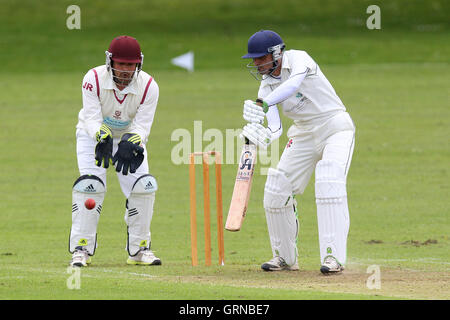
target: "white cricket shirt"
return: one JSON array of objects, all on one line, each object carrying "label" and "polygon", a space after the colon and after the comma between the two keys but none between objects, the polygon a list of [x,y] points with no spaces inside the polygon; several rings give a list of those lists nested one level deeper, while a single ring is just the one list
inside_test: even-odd
[{"label": "white cricket shirt", "polygon": [[[288,50],[283,53],[280,77],[276,78],[265,76],[261,82],[258,94],[258,97],[264,100],[267,96],[273,103],[282,106],[282,112],[288,117],[294,120],[294,123],[306,123],[326,120],[339,112],[346,111],[345,107],[332,86],[322,72],[317,64],[305,51],[295,50]],[[293,92],[289,97],[282,101],[277,101],[277,96],[286,96],[285,92],[277,92],[276,89],[283,83],[293,76],[306,73],[297,90]]]},{"label": "white cricket shirt", "polygon": [[159,88],[156,82],[150,75],[143,71],[140,71],[137,77],[126,87],[121,92],[116,86],[107,70],[106,65],[102,65],[88,71],[84,77],[82,85],[82,95],[83,107],[79,113],[79,120],[77,125],[77,129],[84,129],[90,136],[94,138],[103,122],[111,129],[114,138],[121,138],[122,135],[127,132],[139,134],[144,144],[146,143],[150,132],[157,105],[159,94]]}]

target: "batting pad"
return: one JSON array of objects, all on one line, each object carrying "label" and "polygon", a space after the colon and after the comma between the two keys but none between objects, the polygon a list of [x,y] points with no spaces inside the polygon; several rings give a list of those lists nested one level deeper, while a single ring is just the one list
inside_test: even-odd
[{"label": "batting pad", "polygon": [[151,240],[150,226],[153,214],[153,209],[155,198],[155,193],[157,190],[157,184],[156,180],[152,175],[146,174],[137,179],[132,188],[131,194],[126,203],[125,219],[128,229],[127,245],[126,248],[130,256],[134,256],[139,252],[141,248],[150,248]]},{"label": "batting pad", "polygon": [[[77,179],[73,186],[72,195],[72,224],[69,243],[69,250],[72,254],[77,246],[81,246],[85,248],[91,256],[94,255],[97,244],[97,239],[96,232],[99,219],[105,194],[105,185],[101,179],[94,175],[83,175]],[[85,201],[90,198],[95,200],[95,207],[92,209],[87,209],[85,205]]]},{"label": "batting pad", "polygon": [[264,193],[264,205],[268,229],[273,256],[279,256],[283,258],[288,265],[294,265],[297,261],[298,252],[297,247],[298,225],[298,220],[296,215],[295,202],[292,193],[292,186],[286,177],[283,172],[269,167]]},{"label": "batting pad", "polygon": [[316,177],[315,190],[317,210],[318,228],[321,262],[323,262],[326,256],[331,255],[335,257],[343,266],[346,261],[346,251],[347,239],[349,228],[349,213],[347,201],[346,182],[344,168],[334,161],[328,160],[322,160],[317,163],[315,174]]},{"label": "batting pad", "polygon": [[284,174],[284,173],[278,170],[273,168],[269,168],[267,174],[267,178],[264,191],[264,208],[280,209],[286,207],[293,205],[292,185]]}]

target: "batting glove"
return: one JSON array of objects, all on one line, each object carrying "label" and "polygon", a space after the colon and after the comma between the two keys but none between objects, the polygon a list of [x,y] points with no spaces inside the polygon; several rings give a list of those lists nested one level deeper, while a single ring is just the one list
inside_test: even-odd
[{"label": "batting glove", "polygon": [[100,167],[103,163],[103,168],[108,168],[112,158],[113,142],[112,134],[110,129],[107,125],[103,124],[102,125],[96,135],[97,144],[95,148],[95,155],[96,165]]},{"label": "batting glove", "polygon": [[141,145],[142,143],[141,138],[138,134],[132,133],[125,133],[122,137],[118,145],[118,149],[114,156],[112,160],[114,165],[116,165],[116,171],[118,172],[122,171],[123,176],[129,173],[135,173],[144,160],[144,154],[143,156],[144,149]]},{"label": "batting glove", "polygon": [[246,125],[245,125],[241,134],[241,138],[246,138],[251,141],[251,142],[264,149],[266,149],[270,145],[272,141],[271,136],[272,136],[271,131],[267,128],[258,123],[250,123]]},{"label": "batting glove", "polygon": [[267,104],[262,103],[262,106],[258,105],[255,101],[250,100],[246,100],[244,103],[243,114],[243,119],[251,123],[257,123],[262,124],[264,123],[265,113],[267,112],[268,108]]}]

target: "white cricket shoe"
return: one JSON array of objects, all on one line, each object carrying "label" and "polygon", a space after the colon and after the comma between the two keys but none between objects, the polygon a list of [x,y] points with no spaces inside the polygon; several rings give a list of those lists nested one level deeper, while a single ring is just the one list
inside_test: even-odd
[{"label": "white cricket shoe", "polygon": [[300,270],[297,262],[293,265],[291,266],[287,265],[287,264],[284,259],[278,256],[276,256],[269,261],[262,264],[261,267],[264,271],[279,271],[283,270],[294,271]]},{"label": "white cricket shoe", "polygon": [[162,263],[160,259],[154,255],[154,253],[150,250],[146,248],[141,250],[134,256],[129,256],[128,261],[127,259],[127,264],[132,265],[161,265]]},{"label": "white cricket shoe", "polygon": [[71,259],[70,265],[73,267],[84,267],[88,266],[91,262],[91,258],[86,250],[82,248],[77,247],[72,256],[72,261]]},{"label": "white cricket shoe", "polygon": [[332,274],[341,273],[344,269],[344,268],[332,255],[325,257],[324,261],[320,269],[320,271],[324,274]]}]

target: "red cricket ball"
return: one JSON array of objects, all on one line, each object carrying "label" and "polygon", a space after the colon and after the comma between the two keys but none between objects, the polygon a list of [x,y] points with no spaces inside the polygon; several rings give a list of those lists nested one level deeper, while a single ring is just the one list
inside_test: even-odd
[{"label": "red cricket ball", "polygon": [[90,210],[94,208],[95,208],[96,204],[95,200],[91,198],[88,198],[85,202],[85,207]]}]

